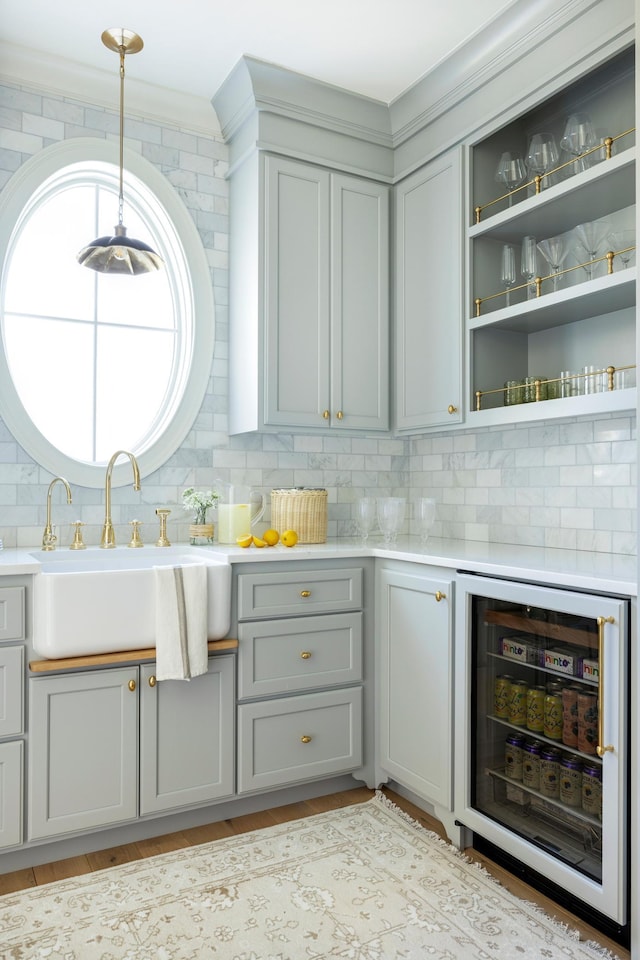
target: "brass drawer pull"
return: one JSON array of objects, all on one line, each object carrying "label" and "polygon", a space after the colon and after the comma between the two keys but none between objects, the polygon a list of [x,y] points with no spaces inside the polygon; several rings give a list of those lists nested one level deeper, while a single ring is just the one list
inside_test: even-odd
[{"label": "brass drawer pull", "polygon": [[301,599],[302,598],[307,598],[311,596],[311,591],[309,590],[304,590],[300,592]]},{"label": "brass drawer pull", "polygon": [[339,410],[336,415],[338,420],[340,421],[342,420],[344,416],[343,411]]},{"label": "brass drawer pull", "polygon": [[136,689],[136,681],[132,679],[128,683],[128,689],[133,693]]},{"label": "brass drawer pull", "polygon": [[305,651],[301,652],[300,656],[303,660],[307,660],[311,658],[312,654],[308,651]]},{"label": "brass drawer pull", "polygon": [[151,675],[149,678],[148,682],[150,687],[155,687],[157,680],[155,675]]},{"label": "brass drawer pull", "polygon": [[437,602],[439,602],[444,599],[446,599],[446,594],[438,590],[435,594],[435,598]]},{"label": "brass drawer pull", "polygon": [[327,409],[325,409],[322,414],[323,419],[328,420],[330,417],[330,411]]},{"label": "brass drawer pull", "polygon": [[455,405],[451,404],[447,407],[447,412],[451,415],[458,412],[458,408]]},{"label": "brass drawer pull", "polygon": [[303,735],[300,739],[302,744],[306,744],[311,742],[312,738],[312,737],[307,735]]}]

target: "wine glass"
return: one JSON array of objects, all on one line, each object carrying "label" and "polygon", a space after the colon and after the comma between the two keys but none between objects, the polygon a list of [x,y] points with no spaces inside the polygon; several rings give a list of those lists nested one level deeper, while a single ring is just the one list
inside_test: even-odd
[{"label": "wine glass", "polygon": [[597,142],[596,134],[589,114],[583,112],[573,114],[568,118],[560,144],[561,149],[575,158],[573,166],[576,173],[588,169],[591,163],[592,154],[586,157],[580,155],[596,146]]},{"label": "wine glass", "polygon": [[[583,253],[589,262],[597,258],[611,229],[611,224],[607,219],[578,224],[575,228],[576,244],[579,254]],[[589,280],[593,278],[597,266],[590,262],[584,265]]]},{"label": "wine glass", "polygon": [[495,173],[495,181],[503,184],[509,192],[508,202],[510,207],[512,202],[511,192],[517,187],[524,182],[527,172],[525,163],[520,155],[505,151],[502,154]]},{"label": "wine glass", "polygon": [[372,529],[376,519],[376,499],[373,497],[360,497],[356,503],[356,524],[363,543],[366,544],[368,536]]},{"label": "wine glass", "polygon": [[513,247],[509,244],[505,244],[502,249],[501,264],[501,281],[507,291],[505,301],[508,307],[510,303],[510,298],[509,291],[516,281],[515,251]]},{"label": "wine glass", "polygon": [[558,289],[560,277],[559,274],[560,269],[569,252],[570,247],[564,235],[554,236],[541,241],[536,245],[545,258],[551,269],[553,276],[553,287],[554,293]]},{"label": "wine glass", "polygon": [[551,133],[537,133],[532,136],[529,145],[527,155],[527,166],[530,173],[534,176],[539,176],[543,178],[540,182],[540,190],[543,186],[545,174],[558,164],[559,158],[559,151],[555,139]]},{"label": "wine glass", "polygon": [[378,521],[383,537],[384,543],[388,545],[396,541],[398,532],[404,521],[406,504],[406,499],[399,497],[386,497],[377,499],[377,509]]},{"label": "wine glass", "polygon": [[608,241],[612,249],[620,258],[625,269],[627,267],[636,250],[634,249],[628,249],[635,246],[635,230],[614,230],[609,234]]},{"label": "wine glass", "polygon": [[422,497],[418,499],[416,506],[416,511],[420,532],[421,544],[426,545],[432,527],[435,521],[436,511],[436,501],[432,498]]},{"label": "wine glass", "polygon": [[[535,237],[528,235],[523,238],[521,250],[521,264],[520,268],[521,274],[527,281],[532,281],[538,276],[537,257],[537,242]],[[536,285],[529,282],[527,289],[527,295],[529,299],[536,297],[537,293]]]}]

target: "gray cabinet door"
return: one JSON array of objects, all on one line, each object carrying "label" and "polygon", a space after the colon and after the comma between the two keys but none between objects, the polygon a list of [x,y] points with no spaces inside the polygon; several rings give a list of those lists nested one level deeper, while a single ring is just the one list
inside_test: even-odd
[{"label": "gray cabinet door", "polygon": [[462,294],[464,287],[462,265],[462,188],[460,147],[438,158],[403,181],[396,188],[396,350],[395,413],[397,430],[406,431],[451,425],[462,420],[462,325],[463,321]]},{"label": "gray cabinet door", "polygon": [[202,803],[231,795],[234,789],[234,721],[235,689],[233,656],[210,657],[208,672],[189,681],[175,680],[155,682],[154,664],[141,666],[140,767],[140,814],[144,814]]},{"label": "gray cabinet door", "polygon": [[265,346],[266,352],[264,372],[266,401],[265,420],[267,424],[309,427],[325,427],[323,412],[329,409],[329,285],[330,175],[326,170],[280,158],[267,157],[265,161]]},{"label": "gray cabinet door", "polygon": [[136,690],[138,673],[137,667],[35,678],[30,681],[29,732],[29,840],[90,829],[135,818],[137,814],[137,731],[138,701]]},{"label": "gray cabinet door", "polygon": [[452,810],[452,620],[451,616],[452,582],[431,577],[426,573],[383,569],[378,570],[376,619],[378,636],[378,692],[377,709],[381,767],[393,778],[422,797],[448,810]]},{"label": "gray cabinet door", "polygon": [[0,744],[0,848],[19,845],[22,841],[22,820],[23,798],[22,786],[23,780],[23,741],[10,741]]}]

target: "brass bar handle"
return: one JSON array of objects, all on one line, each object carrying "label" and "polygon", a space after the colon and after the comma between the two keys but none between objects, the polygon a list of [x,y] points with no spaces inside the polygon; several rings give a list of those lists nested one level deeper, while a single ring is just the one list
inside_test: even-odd
[{"label": "brass bar handle", "polygon": [[603,757],[606,752],[614,752],[614,745],[603,745],[604,741],[604,632],[606,623],[615,623],[615,617],[597,617],[598,635],[599,669],[598,690],[598,743],[596,750],[598,756]]},{"label": "brass bar handle", "polygon": [[302,590],[300,593],[300,597],[303,598],[307,598],[311,596],[311,591],[309,590]]},{"label": "brass bar handle", "polygon": [[441,602],[444,599],[446,599],[446,594],[439,590],[435,592],[435,598],[437,602]]},{"label": "brass bar handle", "polygon": [[311,658],[312,654],[312,653],[308,651],[304,651],[302,652],[301,652],[300,656],[303,660],[307,660]]},{"label": "brass bar handle", "polygon": [[136,681],[132,679],[128,683],[128,688],[131,692],[135,692],[136,688]]},{"label": "brass bar handle", "polygon": [[304,735],[300,737],[300,742],[304,744],[310,743],[312,741],[312,737],[308,735]]},{"label": "brass bar handle", "polygon": [[155,675],[151,675],[149,678],[148,683],[151,688],[155,687],[157,683],[157,679]]}]

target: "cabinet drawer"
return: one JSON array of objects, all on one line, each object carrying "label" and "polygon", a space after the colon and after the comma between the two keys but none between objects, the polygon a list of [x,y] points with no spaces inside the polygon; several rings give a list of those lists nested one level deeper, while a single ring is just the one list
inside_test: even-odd
[{"label": "cabinet drawer", "polygon": [[337,612],[360,609],[362,605],[362,568],[343,568],[336,570],[297,570],[292,572],[257,574],[240,574],[238,578],[238,616],[239,620],[260,617],[281,617],[323,612]]},{"label": "cabinet drawer", "polygon": [[353,683],[362,679],[362,613],[348,613],[280,620],[243,623],[239,625],[239,698],[276,694],[344,683]]},{"label": "cabinet drawer", "polygon": [[24,688],[23,669],[23,647],[10,647],[8,648],[0,648],[0,738],[23,733],[23,692]]},{"label": "cabinet drawer", "polygon": [[358,687],[240,705],[238,709],[238,793],[251,792],[281,785],[316,779],[356,769],[362,764],[362,689]]},{"label": "cabinet drawer", "polygon": [[13,741],[0,744],[0,848],[19,845],[22,841],[22,820],[23,798],[22,790],[23,774],[23,741]]},{"label": "cabinet drawer", "polygon": [[0,587],[0,642],[11,640],[21,640],[25,638],[25,587]]}]

